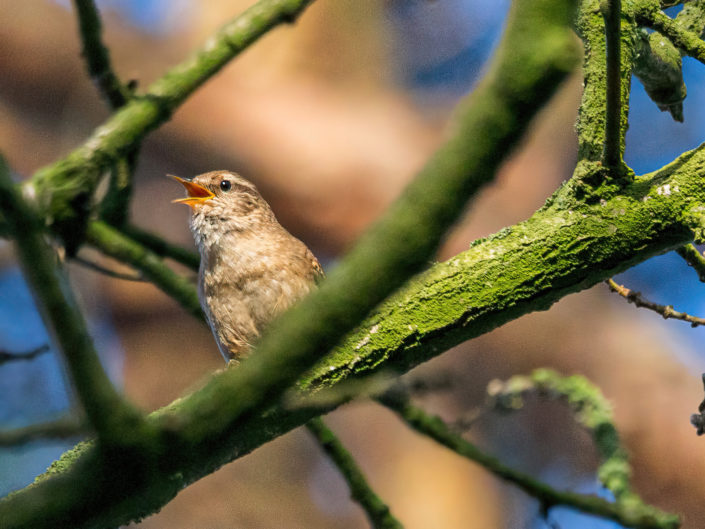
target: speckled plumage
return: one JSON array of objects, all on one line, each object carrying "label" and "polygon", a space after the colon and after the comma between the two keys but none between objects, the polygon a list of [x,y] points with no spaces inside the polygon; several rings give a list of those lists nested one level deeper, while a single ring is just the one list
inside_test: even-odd
[{"label": "speckled plumage", "polygon": [[[238,360],[247,353],[253,342],[274,317],[310,291],[323,273],[317,260],[308,248],[279,224],[267,202],[263,199],[253,184],[236,174],[228,171],[213,171],[195,177],[190,181],[210,191],[214,196],[193,202],[190,226],[201,256],[198,288],[200,301],[221,352],[227,361]],[[230,181],[230,189],[224,192],[220,186],[223,180]]]}]

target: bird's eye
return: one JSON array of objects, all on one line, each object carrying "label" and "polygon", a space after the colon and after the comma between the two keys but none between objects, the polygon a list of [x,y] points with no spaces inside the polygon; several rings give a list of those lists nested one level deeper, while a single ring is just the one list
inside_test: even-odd
[{"label": "bird's eye", "polygon": [[225,179],[220,182],[220,189],[225,192],[229,191],[230,190],[232,185],[230,180]]}]

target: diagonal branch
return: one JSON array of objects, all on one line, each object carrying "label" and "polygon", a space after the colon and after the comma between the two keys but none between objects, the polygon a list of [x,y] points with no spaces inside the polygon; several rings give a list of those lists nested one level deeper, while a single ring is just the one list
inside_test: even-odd
[{"label": "diagonal branch", "polygon": [[102,42],[102,25],[99,14],[93,0],[73,0],[78,18],[80,35],[83,46],[83,55],[85,59],[88,72],[98,88],[102,96],[106,99],[113,110],[120,108],[127,102],[130,96],[129,90],[122,84],[112,68],[109,52]]},{"label": "diagonal branch", "polygon": [[[560,193],[530,219],[473,244],[470,249],[418,276],[373,312],[363,324],[297,384],[306,390],[332,386],[351,380],[363,380],[375,373],[402,373],[464,341],[480,335],[532,311],[545,310],[561,297],[590,287],[646,259],[687,243],[705,226],[705,190],[699,175],[705,162],[705,145],[654,173],[640,178],[625,190],[626,198],[621,196],[590,206],[575,207]],[[297,406],[294,410],[278,405],[260,414],[252,413],[229,432],[213,433],[211,417],[202,417],[204,405],[214,412],[226,410],[238,393],[228,372],[216,375],[203,388],[151,416],[149,420],[172,432],[169,457],[163,462],[164,474],[145,484],[126,474],[121,486],[129,488],[141,504],[136,508],[120,493],[102,484],[100,476],[116,476],[120,468],[108,461],[96,462],[95,449],[86,444],[66,453],[49,474],[34,485],[0,502],[0,519],[7,520],[5,529],[56,527],[56,523],[42,525],[38,513],[77,529],[102,521],[113,526],[152,513],[190,483],[338,405],[334,402],[313,409]],[[190,442],[180,445],[182,428],[189,430]],[[83,512],[96,513],[88,520]],[[71,509],[81,505],[80,514]],[[245,362],[235,371],[245,370]],[[680,190],[665,194],[664,189]]]},{"label": "diagonal branch", "polygon": [[500,478],[517,486],[540,502],[544,510],[559,505],[571,507],[587,513],[616,521],[626,527],[662,529],[679,527],[678,517],[662,512],[648,505],[632,502],[622,504],[609,502],[596,496],[580,494],[568,491],[559,491],[527,474],[512,469],[495,457],[484,452],[452,431],[440,417],[430,415],[417,406],[412,405],[402,393],[392,391],[385,394],[378,401],[396,413],[408,426],[462,456],[479,464]]},{"label": "diagonal branch", "polygon": [[92,221],[88,226],[86,237],[89,244],[103,253],[119,261],[130,265],[141,272],[142,276],[180,303],[186,310],[198,319],[203,319],[203,315],[194,285],[184,277],[178,275],[167,266],[163,262],[158,256],[140,244],[126,236],[117,229],[101,221]]},{"label": "diagonal branch", "polygon": [[195,271],[199,269],[200,258],[198,254],[167,241],[163,237],[159,236],[133,225],[125,225],[118,228],[124,235],[141,244],[153,252],[161,257],[167,257],[174,260]]},{"label": "diagonal branch", "polygon": [[314,418],[306,424],[307,428],[340,472],[348,485],[352,497],[365,511],[372,527],[376,529],[403,529],[403,525],[394,517],[389,508],[377,495],[368,483],[364,475],[351,455],[335,435],[320,418]]},{"label": "diagonal branch", "polygon": [[657,31],[666,37],[686,54],[705,64],[705,43],[698,34],[685,29],[678,23],[660,11],[655,9],[642,8],[637,13],[637,21],[644,26]]},{"label": "diagonal branch", "polygon": [[676,251],[696,272],[701,282],[705,282],[705,258],[693,244],[688,244],[676,250]]},{"label": "diagonal branch", "polygon": [[117,393],[102,367],[66,278],[56,261],[56,256],[43,237],[41,224],[19,193],[11,179],[5,162],[0,157],[0,210],[5,218],[15,242],[19,259],[25,277],[47,326],[53,334],[66,361],[71,377],[89,421],[105,444],[118,444],[142,433],[140,427],[144,422],[139,413]]},{"label": "diagonal branch", "polygon": [[[533,117],[577,63],[580,52],[570,29],[575,3],[570,0],[520,0],[513,4],[504,38],[489,74],[461,107],[455,133],[433,157],[400,199],[321,285],[319,289],[276,322],[269,329],[250,358],[235,369],[226,370],[185,401],[155,417],[152,423],[170,435],[169,451],[156,465],[163,472],[144,483],[123,474],[121,485],[96,489],[95,480],[86,480],[86,472],[113,476],[109,461],[96,466],[93,448],[88,448],[75,464],[59,465],[58,476],[48,478],[0,503],[0,517],[7,521],[7,529],[30,526],[34,529],[61,524],[78,528],[102,523],[114,526],[154,512],[185,485],[235,456],[233,438],[245,434],[251,446],[317,412],[298,410],[285,415],[266,413],[267,420],[278,419],[274,428],[263,426],[262,417],[297,379],[320,359],[378,303],[411,275],[427,265],[447,229],[463,211],[467,200],[494,176],[501,161],[518,142]],[[80,477],[94,486],[84,498],[85,488],[66,487]],[[120,493],[127,486],[140,501],[137,507]],[[37,185],[50,182],[45,172],[34,180]],[[80,166],[80,151],[70,163]],[[113,134],[108,129],[98,142]]]},{"label": "diagonal branch", "polygon": [[29,185],[34,188],[28,195],[36,197],[39,208],[64,241],[70,253],[80,245],[86,228],[86,220],[92,206],[91,199],[103,171],[129,152],[148,133],[167,121],[184,100],[242,51],[275,26],[292,21],[314,0],[260,0],[217,32],[207,43],[190,58],[173,68],[149,87],[146,93],[134,96],[89,137],[84,144],[59,161],[38,171]]}]

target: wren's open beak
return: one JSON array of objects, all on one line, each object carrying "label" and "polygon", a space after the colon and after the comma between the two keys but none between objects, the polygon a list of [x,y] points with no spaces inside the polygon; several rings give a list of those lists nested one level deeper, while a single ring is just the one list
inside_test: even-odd
[{"label": "wren's open beak", "polygon": [[216,196],[209,190],[201,185],[186,179],[170,174],[168,176],[182,184],[188,193],[188,197],[174,200],[171,202],[185,204],[193,208],[202,203]]}]

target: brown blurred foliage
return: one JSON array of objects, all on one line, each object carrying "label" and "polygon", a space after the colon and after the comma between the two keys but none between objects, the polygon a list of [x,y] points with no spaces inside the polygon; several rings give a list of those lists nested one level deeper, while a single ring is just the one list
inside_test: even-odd
[{"label": "brown blurred foliage", "polygon": [[[394,35],[385,23],[385,1],[316,2],[293,28],[279,29],[267,36],[194,95],[163,128],[148,137],[139,163],[132,212],[135,222],[184,245],[191,245],[185,209],[169,204],[181,191],[162,177],[167,172],[186,176],[220,168],[235,169],[256,182],[284,225],[325,259],[336,258],[391,201],[442,139],[450,104],[421,108],[394,79]],[[449,418],[481,403],[487,381],[544,366],[588,375],[614,402],[620,430],[632,455],[637,489],[650,503],[685,515],[685,527],[696,528],[705,514],[703,474],[705,464],[687,417],[702,396],[699,379],[670,352],[675,342],[665,326],[654,326],[656,315],[641,315],[600,287],[561,301],[548,312],[530,315],[455,350],[418,369],[417,374],[451,370],[463,378],[461,386],[428,399],[428,406]],[[108,113],[84,72],[73,14],[52,1],[4,2],[0,25],[0,146],[14,169],[26,176],[78,144]],[[357,458],[380,495],[408,528],[524,527],[537,509],[522,496],[467,462],[407,430],[390,413],[371,404],[357,404],[335,412],[328,421]],[[137,525],[146,528],[366,528],[365,516],[347,498],[345,486],[305,433],[297,430],[188,488],[161,512]],[[91,289],[82,295],[108,299],[125,352],[125,392],[147,410],[166,404],[222,363],[209,332],[150,284],[120,282],[77,269],[75,275],[90,275]],[[532,133],[449,238],[442,254],[447,257],[467,247],[471,240],[528,217],[570,173],[575,160],[574,124],[581,81],[576,75],[542,114]],[[492,451],[511,455],[511,461],[536,473],[562,463],[573,480],[593,470],[596,459],[589,440],[559,406],[536,406],[512,416],[484,418],[471,434]],[[215,0],[194,2],[186,20],[179,20],[175,29],[156,36],[142,33],[109,11],[105,16],[106,38],[119,75],[146,85],[185,56],[218,26],[253,2]]]}]

